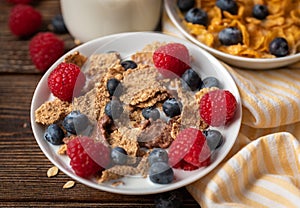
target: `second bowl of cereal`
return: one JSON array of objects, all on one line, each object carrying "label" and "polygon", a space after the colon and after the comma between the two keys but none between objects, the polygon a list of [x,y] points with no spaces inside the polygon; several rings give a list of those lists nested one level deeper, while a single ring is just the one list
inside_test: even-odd
[{"label": "second bowl of cereal", "polygon": [[166,0],[164,5],[167,13],[171,20],[179,31],[188,39],[220,59],[227,63],[237,67],[258,70],[277,68],[292,64],[300,60],[300,2],[287,0],[281,1],[259,1],[247,0],[243,1],[235,0],[216,0],[210,1],[202,0]]}]

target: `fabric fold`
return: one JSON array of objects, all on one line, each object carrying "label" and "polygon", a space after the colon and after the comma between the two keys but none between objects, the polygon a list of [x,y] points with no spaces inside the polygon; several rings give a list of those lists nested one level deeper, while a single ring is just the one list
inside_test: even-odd
[{"label": "fabric fold", "polygon": [[300,69],[292,68],[287,67],[283,69],[255,71],[253,70],[242,70],[225,65],[227,69],[233,77],[239,89],[242,99],[242,104],[245,109],[244,111],[243,124],[257,128],[272,128],[284,125],[292,124],[300,121]]},{"label": "fabric fold", "polygon": [[[279,132],[259,138],[245,146],[235,154],[228,160],[219,165],[216,169],[203,178],[187,187],[187,190],[192,194],[202,207],[289,207],[299,207],[300,195],[300,143],[293,135],[287,132]],[[244,136],[240,133],[238,140]]]}]

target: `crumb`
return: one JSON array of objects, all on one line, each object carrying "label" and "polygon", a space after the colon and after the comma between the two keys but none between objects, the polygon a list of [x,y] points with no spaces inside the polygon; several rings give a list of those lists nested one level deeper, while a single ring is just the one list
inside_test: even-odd
[{"label": "crumb", "polygon": [[126,184],[122,181],[116,181],[112,183],[111,186],[116,187],[121,185],[125,185]]},{"label": "crumb", "polygon": [[60,146],[57,153],[60,155],[66,155],[67,150],[67,146],[68,145],[64,144]]},{"label": "crumb", "polygon": [[80,67],[81,68],[87,60],[87,57],[79,53],[81,52],[77,51],[75,52],[74,53],[67,56],[64,60],[64,62],[68,63],[72,63]]}]

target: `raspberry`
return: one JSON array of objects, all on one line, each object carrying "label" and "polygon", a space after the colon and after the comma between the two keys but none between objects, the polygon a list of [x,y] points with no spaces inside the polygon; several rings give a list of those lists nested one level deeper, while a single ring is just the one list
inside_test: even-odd
[{"label": "raspberry", "polygon": [[72,99],[73,95],[73,93],[76,97],[80,92],[85,83],[85,78],[84,74],[80,71],[80,69],[77,65],[70,63],[60,63],[50,74],[48,78],[48,86],[53,95],[57,97],[63,101],[68,101],[69,103]]},{"label": "raspberry", "polygon": [[193,128],[188,128],[179,132],[169,149],[169,162],[172,167],[176,168],[180,168],[186,170],[194,170],[200,167],[206,166],[210,164],[210,157],[211,153],[206,141],[206,138],[200,130]]},{"label": "raspberry", "polygon": [[90,177],[97,173],[97,172],[102,170],[108,166],[110,162],[110,153],[109,148],[100,142],[96,142],[92,139],[83,135],[82,137],[77,137],[71,140],[67,144],[67,154],[70,158],[70,165],[77,175],[86,178]]},{"label": "raspberry", "polygon": [[32,0],[7,0],[8,3],[19,4],[28,4],[32,2]]},{"label": "raspberry", "polygon": [[11,31],[14,35],[19,36],[28,36],[33,34],[38,31],[38,30],[41,26],[42,22],[42,17],[39,11],[36,10],[32,7],[28,5],[21,4],[17,4],[19,5],[14,6],[12,10],[10,12],[8,24]]},{"label": "raspberry", "polygon": [[49,68],[64,52],[64,42],[61,40],[54,34],[50,32],[44,32],[36,35],[31,41],[29,45],[29,50],[31,59],[37,69],[43,72]]},{"label": "raspberry", "polygon": [[221,90],[215,90],[207,93],[201,98],[200,103],[200,115],[203,120],[208,124],[212,126],[222,126],[228,124],[233,118],[237,108],[237,102],[235,98],[232,94],[232,93],[227,90],[223,90],[219,89]]},{"label": "raspberry", "polygon": [[190,68],[190,58],[188,50],[183,44],[177,43],[170,43],[160,47],[154,52],[153,57],[153,61],[155,66],[158,70],[163,76],[172,78],[173,77],[177,76],[181,76],[186,70]]}]

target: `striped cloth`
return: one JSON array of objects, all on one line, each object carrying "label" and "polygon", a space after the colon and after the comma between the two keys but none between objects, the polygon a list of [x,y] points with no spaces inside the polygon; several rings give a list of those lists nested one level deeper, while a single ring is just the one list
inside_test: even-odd
[{"label": "striped cloth", "polygon": [[[187,186],[187,189],[203,208],[208,207],[218,207],[222,208],[231,207],[253,207],[257,208],[264,207],[280,208],[283,207],[287,208],[300,207],[300,61],[295,64],[282,69],[263,71],[242,70],[224,64],[233,77],[237,85],[241,95],[243,111],[242,124],[239,135],[235,144],[228,155],[219,166],[207,175],[194,183]],[[173,34],[183,37],[164,13],[163,20],[163,32]]]}]

